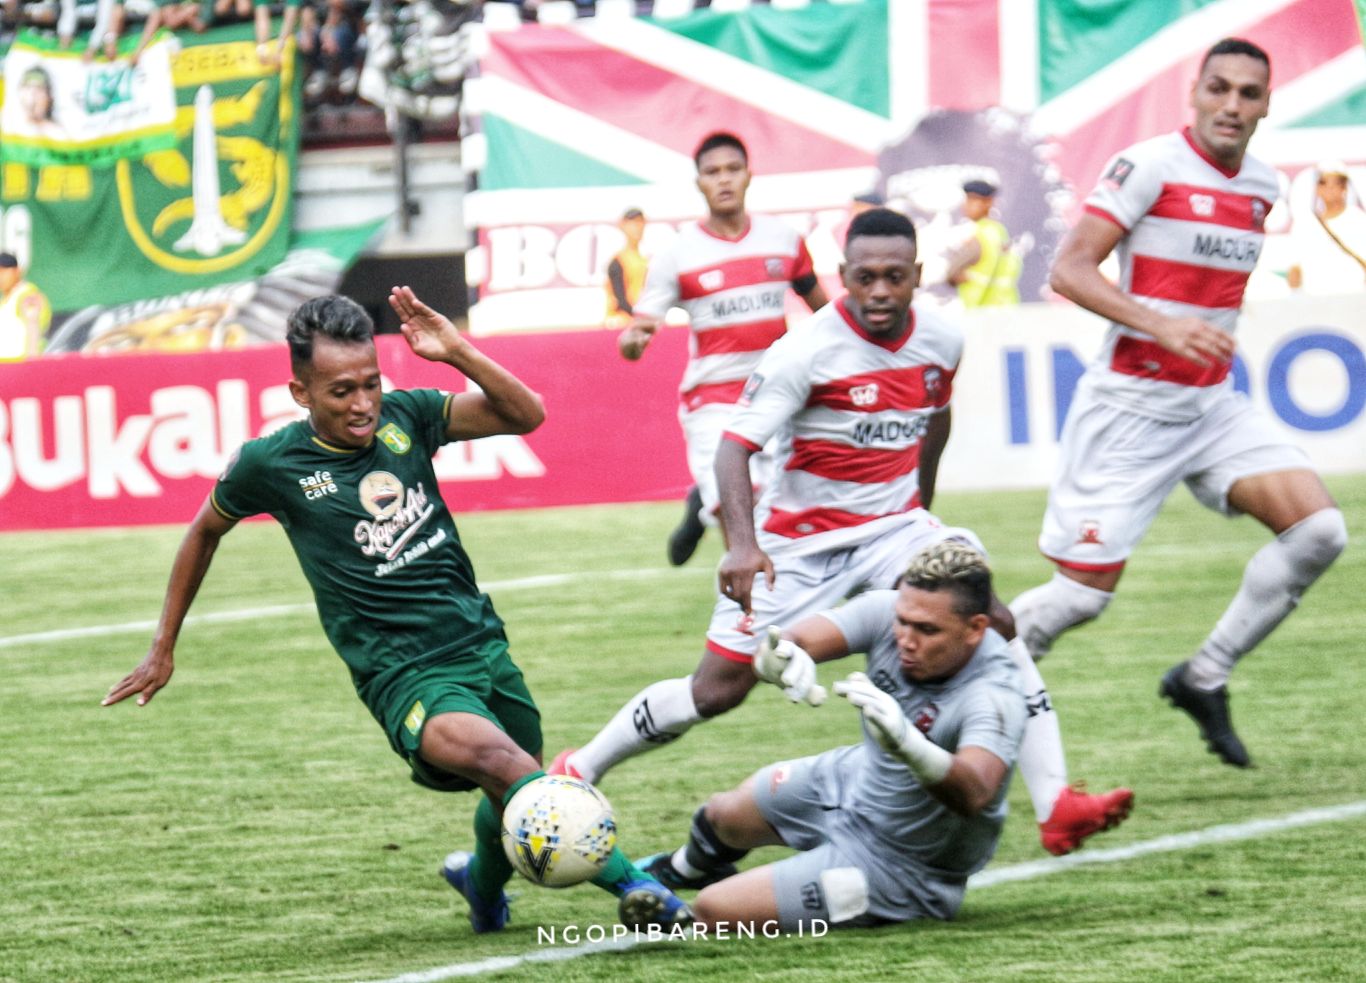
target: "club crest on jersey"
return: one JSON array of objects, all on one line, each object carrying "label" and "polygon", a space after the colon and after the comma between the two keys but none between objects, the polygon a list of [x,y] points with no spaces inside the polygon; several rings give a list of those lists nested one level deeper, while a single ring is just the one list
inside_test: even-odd
[{"label": "club crest on jersey", "polygon": [[412,444],[411,438],[395,424],[390,422],[377,431],[376,436],[394,453],[400,455],[406,454],[411,448]]},{"label": "club crest on jersey", "polygon": [[863,407],[874,405],[878,398],[878,386],[876,382],[864,385],[850,387],[849,396],[853,405]]},{"label": "club crest on jersey", "polygon": [[744,634],[753,636],[754,632],[755,617],[751,614],[742,612],[735,625],[735,630]]},{"label": "club crest on jersey", "polygon": [[1214,196],[1205,194],[1194,193],[1189,196],[1189,203],[1193,214],[1203,217],[1210,217],[1214,215],[1216,203]]},{"label": "club crest on jersey", "polygon": [[1117,158],[1103,178],[1103,182],[1110,187],[1116,189],[1122,186],[1134,169],[1134,164],[1126,159],[1122,158]]},{"label": "club crest on jersey", "polygon": [[714,291],[719,289],[723,286],[725,281],[724,272],[721,270],[709,270],[699,275],[698,282],[702,289],[709,291]]},{"label": "club crest on jersey", "polygon": [[941,711],[936,704],[930,703],[917,712],[912,720],[913,725],[923,734],[928,736]]},{"label": "club crest on jersey", "polygon": [[742,391],[738,401],[739,405],[744,406],[748,406],[763,384],[764,378],[762,374],[757,373],[753,373],[748,378]]},{"label": "club crest on jersey", "polygon": [[790,763],[784,762],[773,767],[771,771],[770,784],[770,793],[776,793],[780,786],[786,782],[790,777],[791,769]]},{"label": "club crest on jersey", "polygon": [[369,514],[378,519],[387,519],[394,515],[402,505],[404,490],[402,483],[392,474],[382,471],[374,471],[364,476],[359,483],[358,494],[361,504]]},{"label": "club crest on jersey", "polygon": [[943,375],[940,369],[934,366],[927,366],[923,375],[923,382],[925,394],[928,401],[933,404],[939,403],[942,398],[944,389],[944,382]]},{"label": "club crest on jersey", "polygon": [[773,279],[783,279],[785,272],[785,264],[781,258],[773,257],[765,259],[765,270],[767,275]]},{"label": "club crest on jersey", "polygon": [[1266,205],[1261,199],[1253,199],[1251,203],[1251,212],[1252,226],[1255,231],[1264,231],[1264,226],[1267,209]]},{"label": "club crest on jersey", "polygon": [[1075,544],[1082,545],[1104,545],[1101,536],[1101,527],[1099,521],[1087,519],[1081,522],[1079,529],[1079,536]]}]

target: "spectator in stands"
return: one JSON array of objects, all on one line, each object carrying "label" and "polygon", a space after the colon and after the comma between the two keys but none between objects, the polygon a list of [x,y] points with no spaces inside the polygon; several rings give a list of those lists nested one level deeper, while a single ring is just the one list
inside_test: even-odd
[{"label": "spectator in stands", "polygon": [[953,279],[965,308],[1015,305],[1019,303],[1018,284],[1022,263],[1012,247],[1009,233],[1004,225],[990,215],[998,188],[986,180],[972,180],[964,183],[964,216],[973,224],[977,259],[956,273]]},{"label": "spectator in stands", "polygon": [[363,32],[363,5],[352,0],[308,0],[301,6],[298,46],[305,63],[305,96],[312,102],[319,102],[332,84],[344,98],[355,94],[359,77],[359,41]]},{"label": "spectator in stands", "polygon": [[271,30],[273,21],[270,0],[251,0],[254,4],[254,18],[258,57],[265,65],[278,66],[282,63],[284,49],[288,40],[294,33],[298,25],[300,10],[300,0],[285,0],[282,26],[279,34],[272,45]]},{"label": "spectator in stands", "polygon": [[605,325],[619,330],[628,326],[632,319],[634,304],[640,294],[644,284],[648,264],[639,249],[645,226],[645,217],[639,208],[629,208],[623,215],[618,225],[626,239],[625,245],[612,259],[607,269],[606,292],[606,312]]},{"label": "spectator in stands", "polygon": [[[128,18],[125,0],[117,0],[108,31],[103,39],[104,55],[112,61],[117,56],[117,43],[127,24]],[[143,52],[163,23],[161,3],[154,3],[144,20],[143,30],[137,45],[129,56],[130,63],[135,66],[138,62]],[[87,49],[87,59],[91,50]]]},{"label": "spectator in stands", "polygon": [[41,355],[51,317],[51,309],[48,300],[38,287],[25,279],[16,255],[9,252],[0,252],[0,361],[17,361]]},{"label": "spectator in stands", "polygon": [[1346,165],[1339,161],[1329,161],[1318,164],[1313,213],[1295,219],[1291,238],[1295,259],[1287,273],[1287,282],[1292,289],[1315,295],[1325,295],[1358,292],[1366,288],[1366,212],[1362,209],[1360,199],[1352,200],[1351,185]]}]

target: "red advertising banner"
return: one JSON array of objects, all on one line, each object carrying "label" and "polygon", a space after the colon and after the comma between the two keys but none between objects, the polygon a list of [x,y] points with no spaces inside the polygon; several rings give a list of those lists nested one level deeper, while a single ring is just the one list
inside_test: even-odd
[{"label": "red advertising banner", "polygon": [[[288,354],[284,344],[233,351],[176,355],[51,356],[23,363],[0,364],[0,530],[188,522],[238,445],[302,416],[288,392]],[[495,509],[682,498],[690,482],[676,414],[676,388],[686,359],[687,329],[662,330],[641,362],[627,363],[617,355],[614,333],[600,331],[481,338],[476,344],[541,394],[548,410],[545,425],[527,437],[503,436],[447,445],[436,458],[443,493],[455,513]],[[378,338],[381,368],[392,387],[463,390],[464,380],[454,370],[416,358],[398,335]]]}]

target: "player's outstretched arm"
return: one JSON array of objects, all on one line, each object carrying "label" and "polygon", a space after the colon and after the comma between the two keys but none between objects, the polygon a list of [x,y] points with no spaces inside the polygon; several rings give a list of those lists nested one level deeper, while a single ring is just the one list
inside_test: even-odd
[{"label": "player's outstretched arm", "polygon": [[1122,228],[1096,215],[1085,214],[1064,240],[1051,271],[1050,285],[1056,292],[1098,315],[1151,335],[1161,346],[1200,365],[1232,360],[1235,346],[1232,335],[1196,317],[1171,318],[1138,303],[1100,273],[1099,267],[1126,233]]},{"label": "player's outstretched arm", "polygon": [[971,816],[981,811],[994,797],[1007,773],[1006,763],[984,748],[968,746],[951,753],[930,741],[905,716],[895,698],[880,689],[862,672],[855,672],[834,684],[834,692],[859,709],[873,737],[882,748],[907,764],[927,792],[960,815]]},{"label": "player's outstretched arm", "polygon": [[726,533],[727,549],[718,568],[718,585],[723,595],[740,605],[746,614],[752,614],[752,592],[755,576],[762,571],[767,587],[771,590],[776,579],[772,561],[757,545],[753,516],[753,489],[748,460],[754,451],[736,440],[723,437],[716,454],[714,468],[718,483],[722,524]]},{"label": "player's outstretched arm", "polygon": [[623,358],[632,361],[639,359],[660,325],[657,319],[636,313],[630,325],[622,331],[618,338],[618,349]]},{"label": "player's outstretched arm", "polygon": [[174,648],[187,613],[209,567],[219,540],[236,525],[216,511],[207,498],[185,535],[175,557],[162,611],[151,647],[139,665],[110,689],[101,704],[109,706],[137,693],[137,705],[144,705],[169,682],[174,669]]},{"label": "player's outstretched arm", "polygon": [[525,434],[535,429],[544,421],[545,413],[540,397],[507,370],[480,352],[463,336],[449,319],[423,303],[408,286],[394,286],[389,297],[390,304],[400,319],[403,336],[414,353],[425,359],[450,365],[462,373],[482,391],[457,394],[452,400],[447,435],[450,439],[471,439],[498,434]]}]

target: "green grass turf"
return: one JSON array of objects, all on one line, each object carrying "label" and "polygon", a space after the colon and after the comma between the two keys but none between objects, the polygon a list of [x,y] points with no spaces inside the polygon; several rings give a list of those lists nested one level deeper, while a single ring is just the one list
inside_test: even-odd
[{"label": "green grass turf", "polygon": [[[588,886],[553,892],[514,882],[513,925],[495,937],[471,935],[462,902],[435,873],[444,853],[470,844],[471,796],[441,796],[414,786],[353,691],[311,612],[186,627],[173,683],[146,707],[99,708],[99,697],[142,657],[149,631],[0,646],[0,981],[376,980],[446,965],[539,951],[536,927],[612,925],[614,900]],[[1366,822],[1358,818],[971,890],[958,921],[836,933],[824,938],[662,944],[507,970],[500,978],[618,979],[1003,980],[1361,980],[1360,945],[1366,934]],[[1192,723],[1156,698],[1159,675],[1197,646],[1234,590],[1245,560],[1267,537],[1253,521],[1222,522],[1179,492],[1132,561],[1116,600],[1102,619],[1065,637],[1042,667],[1062,719],[1072,776],[1098,788],[1130,784],[1138,805],[1127,824],[1092,841],[1088,852],[1203,828],[1366,799],[1362,591],[1366,584],[1366,476],[1331,479],[1355,542],[1287,623],[1235,673],[1234,718],[1259,767],[1245,772],[1224,767],[1202,749]],[[460,529],[485,584],[548,573],[584,573],[565,585],[491,591],[545,718],[547,753],[588,738],[640,686],[693,668],[714,597],[708,572],[719,554],[713,534],[688,569],[667,570],[662,548],[679,506],[664,504],[463,516]],[[856,740],[856,716],[838,701],[814,711],[763,687],[741,708],[666,748],[623,764],[601,784],[617,809],[623,846],[635,856],[679,844],[695,805],[765,763]],[[0,536],[0,636],[155,619],[180,529],[163,528]],[[194,613],[306,603],[310,597],[281,531],[272,523],[245,523],[223,543]],[[992,550],[1000,594],[1007,599],[1051,573],[1034,549],[1043,493],[943,494],[939,514],[976,530]],[[1027,795],[1017,780],[996,865],[1042,859]],[[827,685],[856,663],[823,667]]]}]

